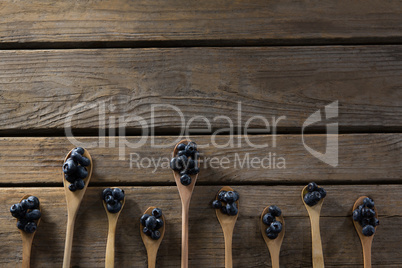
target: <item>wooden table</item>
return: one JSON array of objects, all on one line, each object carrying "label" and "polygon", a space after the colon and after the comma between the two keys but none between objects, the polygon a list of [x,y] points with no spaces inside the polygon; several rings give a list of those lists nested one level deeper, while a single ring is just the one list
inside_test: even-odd
[{"label": "wooden table", "polygon": [[[108,222],[99,195],[102,188],[118,186],[127,192],[127,201],[119,220],[116,241],[116,267],[146,267],[146,253],[139,234],[139,217],[150,204],[162,208],[167,219],[167,231],[159,252],[157,263],[158,267],[178,267],[180,263],[181,218],[179,197],[170,168],[144,159],[170,158],[173,146],[157,149],[146,136],[145,145],[135,148],[128,146],[141,141],[142,135],[154,135],[153,141],[157,146],[173,143],[180,134],[182,122],[199,115],[206,118],[190,121],[192,139],[199,144],[210,144],[201,149],[202,157],[222,159],[226,157],[231,164],[245,157],[262,159],[270,154],[285,159],[285,168],[256,166],[202,167],[191,204],[190,225],[190,267],[224,267],[224,248],[223,235],[210,203],[221,186],[230,185],[241,194],[241,208],[233,239],[234,267],[270,267],[269,255],[259,231],[258,219],[265,205],[275,204],[281,207],[286,221],[286,233],[280,257],[283,267],[311,267],[311,241],[308,215],[300,199],[300,191],[309,181],[315,181],[329,191],[322,210],[321,231],[326,267],[363,267],[362,251],[351,217],[353,203],[360,195],[369,195],[376,201],[381,223],[373,241],[373,267],[402,267],[402,187],[401,182],[402,164],[402,5],[400,1],[177,1],[129,1],[125,0],[105,1],[21,1],[4,0],[0,4],[0,189],[0,267],[20,266],[22,254],[20,236],[8,209],[25,194],[34,194],[42,200],[43,217],[34,241],[31,263],[33,267],[60,267],[62,262],[67,215],[62,185],[61,164],[66,153],[75,146],[66,136],[66,127],[71,126],[75,138],[81,142],[96,142],[95,147],[88,148],[94,160],[94,174],[81,207],[76,225],[72,257],[73,267],[103,267]],[[339,126],[339,164],[333,167],[312,156],[302,142],[315,149],[325,153],[326,124],[338,122]],[[321,121],[307,128],[302,138],[302,126],[306,119],[319,109],[325,120],[324,107],[338,100],[338,117]],[[220,149],[213,145],[212,132],[232,126],[227,119],[215,116],[227,116],[234,124],[234,145]],[[259,149],[247,143],[243,135],[249,129],[265,129],[248,136],[251,144],[269,144],[267,148]],[[229,132],[221,131],[215,138],[216,143],[225,144],[230,140]],[[127,140],[117,136],[120,122],[123,126]],[[271,126],[268,130],[260,117],[266,118]],[[273,120],[281,118],[273,133]],[[206,120],[211,122],[211,129],[207,130]],[[126,143],[124,152],[117,146]],[[254,115],[258,118],[246,124]]]}]

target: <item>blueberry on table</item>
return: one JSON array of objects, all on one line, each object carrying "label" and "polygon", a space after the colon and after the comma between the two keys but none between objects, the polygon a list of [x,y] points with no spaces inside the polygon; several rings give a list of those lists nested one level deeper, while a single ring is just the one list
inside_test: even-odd
[{"label": "blueberry on table", "polygon": [[370,198],[368,197],[363,200],[363,205],[366,207],[371,209],[374,208],[374,201]]},{"label": "blueberry on table", "polygon": [[308,192],[312,192],[318,190],[318,185],[314,182],[310,182],[307,186],[307,188]]},{"label": "blueberry on table", "polygon": [[143,226],[147,225],[146,224],[146,222],[147,218],[151,215],[147,214],[145,214],[141,216],[140,221]]},{"label": "blueberry on table", "polygon": [[78,177],[80,179],[84,179],[88,176],[88,172],[86,168],[83,166],[78,166],[77,168],[76,177]]},{"label": "blueberry on table", "polygon": [[84,180],[80,179],[76,180],[74,183],[74,187],[75,185],[76,189],[81,190],[85,187],[85,183]]},{"label": "blueberry on table", "polygon": [[281,209],[278,207],[274,205],[272,206],[270,206],[268,212],[269,210],[269,212],[272,216],[277,217],[281,216]]},{"label": "blueberry on table", "polygon": [[186,147],[186,144],[184,143],[180,143],[177,147],[178,151],[184,151]]},{"label": "blueberry on table", "polygon": [[119,188],[114,188],[112,191],[112,196],[118,201],[122,201],[124,198],[125,197],[124,190],[123,190]]},{"label": "blueberry on table", "polygon": [[63,171],[64,173],[69,175],[74,174],[77,170],[77,165],[74,161],[74,160],[70,158],[69,157],[63,165]]},{"label": "blueberry on table", "polygon": [[270,228],[272,232],[276,233],[280,233],[282,230],[282,226],[281,222],[277,221],[275,221],[271,223]]},{"label": "blueberry on table", "polygon": [[273,232],[272,231],[270,227],[269,226],[266,230],[266,234],[269,239],[275,239],[277,238],[279,233]]},{"label": "blueberry on table", "polygon": [[222,202],[219,200],[214,200],[212,203],[212,207],[215,209],[220,209],[222,206]]},{"label": "blueberry on table", "polygon": [[155,229],[157,230],[163,227],[164,223],[162,219],[163,218],[159,218],[156,220],[156,224]]},{"label": "blueberry on table", "polygon": [[159,218],[162,216],[162,210],[158,208],[154,208],[152,211],[152,215],[156,218],[158,219]]},{"label": "blueberry on table", "polygon": [[359,209],[355,209],[353,212],[353,220],[356,221],[360,221],[361,219],[361,211]]},{"label": "blueberry on table", "polygon": [[180,177],[180,181],[183,185],[187,186],[191,184],[191,180],[192,181],[190,176],[186,174]]},{"label": "blueberry on table", "polygon": [[25,232],[30,233],[34,233],[36,231],[37,227],[36,223],[34,222],[29,222],[25,225],[24,230]]},{"label": "blueberry on table", "polygon": [[106,197],[109,195],[112,195],[112,189],[110,188],[105,188],[102,192],[102,199],[106,201]]},{"label": "blueberry on table", "polygon": [[363,235],[367,236],[371,236],[375,233],[375,229],[374,226],[370,225],[367,225],[363,227],[362,231]]},{"label": "blueberry on table", "polygon": [[81,155],[83,155],[85,151],[82,147],[78,147],[74,149],[73,150]]},{"label": "blueberry on table", "polygon": [[28,221],[32,221],[39,220],[41,216],[41,211],[38,209],[34,209],[32,210],[27,212],[25,217]]},{"label": "blueberry on table", "polygon": [[151,237],[152,239],[157,240],[161,237],[161,234],[159,230],[154,230],[153,232],[152,230]]},{"label": "blueberry on table", "polygon": [[263,217],[263,219],[262,219],[264,224],[270,226],[268,225],[272,225],[270,224],[275,221],[275,217],[271,214],[270,213],[266,213]]},{"label": "blueberry on table", "polygon": [[114,203],[116,204],[107,204],[106,207],[107,205],[107,210],[111,213],[117,213],[121,210],[122,206],[122,203],[118,202]]},{"label": "blueberry on table", "polygon": [[150,216],[146,219],[145,223],[145,227],[146,227],[151,230],[155,229],[156,225],[156,217],[152,216]]}]

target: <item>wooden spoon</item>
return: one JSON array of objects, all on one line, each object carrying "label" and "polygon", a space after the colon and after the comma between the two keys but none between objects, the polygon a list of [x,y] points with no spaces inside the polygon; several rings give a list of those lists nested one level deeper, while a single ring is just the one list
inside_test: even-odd
[{"label": "wooden spoon", "polygon": [[[34,236],[36,232],[36,231],[32,233],[28,233],[24,231],[19,229],[20,233],[21,233],[23,248],[23,252],[22,267],[25,268],[29,268],[30,266],[30,260],[32,244]],[[20,202],[24,199],[25,199],[32,195],[26,195],[22,198],[21,198]],[[36,222],[37,226],[39,226],[40,220],[40,219]],[[40,204],[39,206],[39,211],[40,209]],[[18,218],[17,221],[18,223]]]},{"label": "wooden spoon", "polygon": [[267,206],[263,211],[261,215],[260,221],[261,225],[261,232],[265,242],[266,243],[270,253],[272,265],[273,268],[280,268],[279,263],[280,249],[284,238],[285,230],[285,224],[284,219],[282,215],[276,218],[277,221],[281,222],[282,226],[282,231],[281,231],[276,239],[269,239],[266,234],[266,230],[269,226],[265,224],[264,224],[262,220],[264,215],[269,212],[269,206]]},{"label": "wooden spoon", "polygon": [[[227,215],[228,214],[223,214],[220,209],[216,209],[216,215],[221,226],[224,234],[225,246],[225,267],[228,268],[232,268],[233,266],[232,255],[232,240],[235,223],[236,223],[239,213],[237,215],[233,216]],[[234,190],[230,187],[228,186],[224,186],[217,194],[216,199],[218,199],[218,196],[221,191],[232,191]],[[239,201],[236,201],[237,208],[239,209]]]},{"label": "wooden spoon", "polygon": [[[148,267],[151,268],[155,268],[156,262],[157,253],[160,245],[164,236],[165,232],[166,221],[165,220],[164,215],[162,215],[162,219],[164,223],[160,230],[161,236],[158,240],[155,240],[145,234],[144,235],[143,228],[146,227],[141,224],[140,225],[140,231],[142,240],[145,246],[147,251],[148,261]],[[143,213],[151,215],[152,214],[152,210],[156,208],[157,207],[150,207]]]},{"label": "wooden spoon", "polygon": [[[92,159],[88,151],[84,148],[84,154],[82,155],[90,160],[90,164],[87,168],[88,174],[87,178],[84,179],[85,185],[82,190],[77,190],[74,192],[70,191],[68,187],[70,183],[65,180],[64,176],[63,172],[63,183],[64,185],[67,204],[68,215],[66,237],[64,255],[63,264],[63,268],[70,268],[71,254],[73,238],[75,220],[82,200],[92,175],[93,164]],[[64,162],[71,156],[72,150],[67,154]]]},{"label": "wooden spoon", "polygon": [[107,205],[104,199],[103,201],[103,205],[107,215],[109,225],[106,252],[105,263],[105,268],[113,268],[114,266],[115,252],[115,237],[117,222],[120,214],[123,209],[125,203],[125,199],[123,199],[122,204],[120,211],[116,213],[112,213],[107,210]]},{"label": "wooden spoon", "polygon": [[[364,264],[364,268],[371,268],[371,252],[372,242],[374,237],[374,233],[372,236],[367,236],[363,235],[362,231],[362,227],[358,222],[353,220],[354,225],[360,239],[362,245],[363,251]],[[359,206],[363,204],[363,200],[368,197],[366,196],[362,196],[358,198],[354,204],[352,212]],[[376,214],[377,219],[378,217],[378,213],[376,208],[374,205],[374,210]],[[375,230],[378,229],[376,225]]]},{"label": "wooden spoon", "polygon": [[[198,174],[189,176],[191,177],[191,184],[187,186],[181,184],[180,179],[180,175],[178,171],[173,171],[174,176],[177,186],[181,200],[182,206],[182,243],[181,266],[183,268],[188,268],[188,231],[189,211],[189,207],[191,198],[197,178],[198,178]],[[185,139],[176,144],[173,153],[173,157],[175,157],[178,151],[177,146],[181,143],[185,143],[187,144],[192,141]],[[198,165],[199,167],[199,161],[197,161]]]},{"label": "wooden spoon", "polygon": [[304,195],[308,192],[306,185],[301,192],[301,197],[304,204],[308,212],[310,219],[311,224],[312,244],[312,258],[313,268],[324,268],[324,262],[322,246],[319,223],[320,217],[320,213],[324,199],[321,199],[316,205],[312,206],[307,205],[304,201]]}]

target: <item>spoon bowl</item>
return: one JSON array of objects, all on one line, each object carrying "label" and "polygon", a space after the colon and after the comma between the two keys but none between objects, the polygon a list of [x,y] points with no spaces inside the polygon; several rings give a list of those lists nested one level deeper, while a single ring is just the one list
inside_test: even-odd
[{"label": "spoon bowl", "polygon": [[304,204],[309,215],[311,225],[312,243],[312,258],[313,268],[324,268],[324,262],[322,246],[319,223],[321,209],[323,204],[324,198],[319,201],[316,205],[312,206],[307,205],[304,201],[304,196],[308,191],[306,185],[301,192],[301,197]]},{"label": "spoon bowl", "polygon": [[[360,239],[362,245],[364,262],[364,268],[371,268],[371,251],[372,243],[374,236],[375,232],[372,236],[367,236],[363,235],[362,231],[362,227],[358,222],[353,220],[354,226],[357,233]],[[363,204],[363,200],[368,197],[366,196],[362,196],[358,198],[354,204],[352,211],[352,212],[356,209],[361,205]],[[378,213],[376,208],[374,205],[374,210],[376,214],[377,219],[378,217]],[[375,230],[377,230],[377,226],[376,225]]]},{"label": "spoon bowl", "polygon": [[[145,246],[147,251],[148,261],[148,267],[151,268],[155,268],[156,262],[157,253],[165,233],[165,229],[166,223],[164,215],[161,215],[162,219],[164,223],[162,227],[159,230],[161,234],[161,237],[157,240],[155,240],[145,234],[143,231],[144,226],[140,223],[140,232],[142,240]],[[157,207],[150,207],[143,213],[151,215],[152,214],[152,210],[156,208]]]},{"label": "spoon bowl", "polygon": [[276,239],[269,239],[266,234],[266,230],[269,226],[263,223],[263,216],[267,213],[269,212],[269,206],[267,206],[263,211],[260,218],[261,228],[261,232],[264,240],[269,250],[271,258],[272,266],[274,268],[279,268],[279,261],[280,249],[284,238],[285,232],[285,223],[284,219],[282,215],[276,218],[277,221],[281,222],[282,226],[282,231],[281,231]]},{"label": "spoon bowl", "polygon": [[[225,268],[229,268],[233,267],[232,248],[232,242],[234,227],[236,223],[239,213],[239,211],[236,215],[232,216],[222,213],[221,209],[216,209],[216,215],[221,226],[224,234],[225,246]],[[216,200],[218,200],[218,196],[220,192],[225,191],[233,191],[232,187],[227,186],[223,186],[219,191],[216,196]],[[236,203],[238,210],[239,208],[239,202],[238,200],[234,203]]]},{"label": "spoon bowl", "polygon": [[[182,243],[181,266],[183,268],[188,268],[188,229],[189,211],[189,207],[191,198],[197,178],[198,178],[198,174],[194,175],[190,175],[191,179],[191,183],[186,186],[182,184],[180,180],[180,176],[179,172],[173,170],[173,173],[175,180],[179,193],[181,199],[182,207]],[[177,143],[173,151],[173,157],[177,156],[178,151],[177,146],[182,143],[188,143],[192,141],[185,139]],[[198,165],[199,168],[199,161],[197,161]]]},{"label": "spoon bowl", "polygon": [[109,225],[106,251],[105,264],[105,268],[113,268],[114,266],[115,252],[115,236],[117,224],[118,219],[120,214],[123,209],[125,203],[125,199],[123,199],[122,204],[120,211],[116,213],[112,213],[108,211],[106,203],[104,199],[102,202],[108,218],[108,223]]},{"label": "spoon bowl", "polygon": [[[23,252],[22,267],[25,268],[29,268],[30,266],[30,260],[32,244],[36,230],[32,233],[28,233],[24,231],[19,229],[22,239],[23,248]],[[21,198],[20,202],[24,199],[25,199],[32,195],[26,195]],[[37,227],[38,227],[40,222],[40,218],[36,221]],[[39,209],[41,212],[41,207],[39,203]],[[17,221],[18,223],[18,218]]]},{"label": "spoon bowl", "polygon": [[[77,190],[73,192],[69,190],[69,182],[67,182],[63,173],[63,184],[64,186],[67,205],[68,216],[67,225],[66,238],[63,263],[63,268],[70,268],[71,254],[73,238],[74,226],[78,210],[92,175],[93,166],[93,162],[91,157],[88,151],[84,148],[84,154],[82,155],[90,160],[90,165],[86,167],[88,174],[84,181],[85,185],[82,190]],[[73,150],[71,150],[65,158],[63,164],[69,158]]]}]

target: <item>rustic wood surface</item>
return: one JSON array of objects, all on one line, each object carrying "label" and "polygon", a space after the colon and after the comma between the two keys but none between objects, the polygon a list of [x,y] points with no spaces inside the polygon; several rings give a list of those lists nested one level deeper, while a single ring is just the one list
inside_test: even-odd
[{"label": "rustic wood surface", "polygon": [[[302,125],[308,116],[334,101],[339,100],[339,117],[332,120],[338,120],[341,131],[373,132],[402,131],[401,119],[402,115],[402,46],[392,46],[347,46],[295,47],[209,48],[60,50],[0,51],[0,133],[7,135],[29,135],[32,131],[37,135],[52,134],[63,136],[65,124],[71,120],[72,127],[84,133],[97,134],[99,128],[109,128],[113,116],[116,123],[112,128],[119,128],[119,122],[126,121],[126,132],[140,135],[141,125],[133,116],[141,116],[148,127],[152,126],[158,134],[178,134],[182,128],[182,117],[166,104],[176,106],[183,114],[184,121],[192,129],[201,129],[208,134],[208,126],[202,118],[189,123],[190,117],[205,116],[211,124],[212,129],[221,129],[230,126],[227,120],[215,116],[226,116],[230,118],[236,131],[239,126],[243,127],[252,116],[259,115],[265,117],[270,125],[269,131],[261,118],[250,121],[249,128],[263,128],[263,133],[272,133],[273,117],[287,116],[278,122],[277,127],[279,132],[290,131],[300,134]],[[307,127],[307,131],[325,131],[326,120]],[[238,119],[238,105],[241,101],[241,123]],[[104,122],[100,114],[103,109],[105,117]],[[152,106],[155,112],[152,120]]]},{"label": "rustic wood surface", "polygon": [[[381,222],[373,242],[373,267],[402,267],[402,254],[400,250],[402,216],[401,185],[325,185],[328,195],[325,199],[321,215],[321,232],[326,267],[362,267],[363,261],[361,245],[354,228],[351,215],[353,205],[358,196],[367,195],[374,198]],[[258,221],[262,210],[268,205],[275,204],[281,206],[286,224],[286,233],[280,255],[281,264],[285,267],[311,267],[311,239],[309,218],[300,197],[300,192],[304,185],[298,186],[233,186],[241,195],[241,210],[235,227],[233,239],[233,267],[270,267],[269,254],[261,234]],[[31,259],[32,267],[60,267],[62,262],[67,214],[63,187],[23,188],[0,188],[0,267],[18,267],[21,262],[22,250],[20,234],[15,226],[15,221],[7,210],[25,194],[36,194],[41,200],[43,216],[34,240]],[[146,267],[146,252],[139,233],[139,218],[148,206],[152,205],[162,208],[166,218],[167,227],[164,239],[158,252],[157,267],[178,267],[180,263],[181,208],[179,195],[175,186],[169,187],[122,187],[126,193],[126,203],[118,223],[116,238],[116,267]],[[216,217],[214,209],[210,208],[211,203],[221,186],[196,186],[190,208],[190,267],[224,267],[224,241],[222,231]],[[107,234],[107,217],[103,207],[100,195],[102,188],[89,187],[78,215],[75,230],[72,258],[72,267],[102,267],[104,262]]]},{"label": "rustic wood surface", "polygon": [[78,1],[68,0],[64,1],[48,0],[33,1],[19,0],[8,0],[0,2],[0,43],[5,47],[27,43],[39,42],[41,47],[62,42],[68,47],[77,42],[84,42],[93,47],[100,42],[169,41],[194,41],[190,44],[211,44],[210,40],[215,40],[215,44],[224,44],[229,41],[233,44],[239,43],[252,44],[274,44],[286,41],[290,43],[304,42],[309,43],[348,42],[393,42],[401,40],[402,20],[400,16],[402,9],[399,1],[349,1],[345,0],[335,1],[326,0],[304,1],[267,1],[261,0],[239,1],[188,1],[184,0],[134,1],[123,0],[105,1],[90,0],[86,1]]},{"label": "rustic wood surface", "polygon": [[[301,135],[277,135],[276,140],[276,148],[272,148],[273,136],[267,135],[251,135],[249,141],[254,144],[259,145],[267,143],[269,147],[264,149],[253,148],[247,144],[244,138],[240,138],[241,148],[237,148],[238,136],[234,136],[235,148],[217,148],[211,145],[206,148],[200,148],[201,157],[203,161],[197,184],[251,184],[306,183],[312,180],[323,183],[380,183],[389,182],[400,183],[402,167],[402,134],[348,134],[339,136],[339,165],[335,168],[323,163],[308,152],[303,145]],[[62,185],[62,165],[65,154],[75,147],[64,137],[28,138],[4,138],[0,139],[0,185],[23,185],[39,183],[44,186],[49,183]],[[88,149],[93,159],[95,167],[90,184],[121,184],[138,185],[175,184],[172,172],[168,165],[174,145],[161,149],[151,148],[151,137],[141,148],[134,149],[126,147],[125,160],[119,160],[119,148],[109,148],[109,137],[105,148],[96,148]],[[324,152],[326,135],[306,135],[305,142],[313,149]],[[178,142],[177,137],[168,136],[154,138],[155,145],[166,145]],[[200,145],[211,144],[211,136],[195,136],[190,138]],[[253,166],[242,163],[248,157],[249,161],[254,158],[265,159],[263,163],[265,169],[258,164]],[[229,141],[229,136],[216,136],[216,144],[225,144]],[[81,142],[98,142],[98,138],[90,137],[76,137]],[[141,137],[129,137],[128,141],[133,144],[138,142]],[[269,153],[271,153],[271,168],[269,168]],[[138,154],[132,156],[132,164],[130,168],[130,154]],[[117,147],[119,140],[113,138]],[[285,163],[285,167],[276,163]],[[222,166],[216,161],[222,161]],[[285,158],[283,162],[280,157]]]}]

